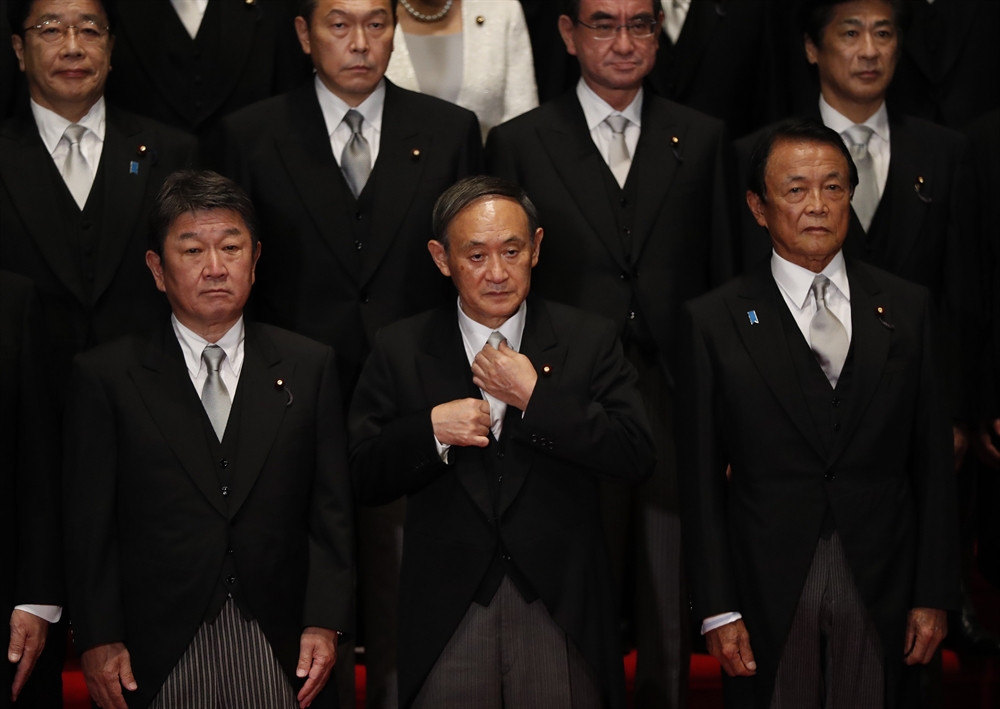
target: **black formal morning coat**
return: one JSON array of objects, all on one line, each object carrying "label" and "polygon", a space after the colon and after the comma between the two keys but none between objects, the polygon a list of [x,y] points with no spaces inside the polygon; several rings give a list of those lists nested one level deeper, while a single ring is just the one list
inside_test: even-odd
[{"label": "black formal morning coat", "polygon": [[787,332],[778,309],[787,308],[766,263],[686,306],[682,337],[684,377],[679,379],[677,433],[684,530],[694,617],[703,618],[731,611],[742,612],[758,667],[756,677],[726,680],[753,700],[747,706],[768,707],[780,656],[829,506],[853,575],[881,640],[886,659],[888,707],[898,706],[907,611],[914,607],[956,609],[959,603],[956,505],[949,419],[940,399],[934,371],[930,300],[927,290],[855,260],[847,260],[851,304],[853,368],[850,387],[837,436],[828,448],[810,412],[788,347],[801,332]]},{"label": "black formal morning coat", "polygon": [[[124,693],[131,707],[147,707],[199,628],[220,581],[226,556],[236,565],[232,576],[294,688],[303,684],[294,676],[301,632],[307,625],[353,632],[353,510],[341,404],[332,349],[265,324],[246,323],[245,357],[232,407],[239,412],[239,437],[228,491],[220,485],[219,462],[211,455],[200,397],[191,382],[178,341],[168,321],[150,339],[128,336],[76,357],[66,419],[64,496],[68,583],[77,649],[82,651],[103,643],[122,641],[129,650],[138,690]],[[336,691],[327,686],[314,706],[336,706]]]},{"label": "black formal morning coat", "polygon": [[[101,203],[87,206],[95,209],[98,218],[90,222],[81,215],[40,137],[27,100],[16,114],[0,126],[0,267],[32,279],[37,288],[51,351],[47,357],[53,366],[55,396],[62,401],[73,355],[126,333],[148,334],[168,308],[144,262],[148,244],[148,213],[166,175],[190,166],[195,156],[195,140],[177,130],[118,109],[108,103],[105,140],[91,197]],[[82,253],[89,240],[96,253]]]},{"label": "black formal morning coat", "polygon": [[[622,332],[636,324],[648,333],[672,374],[675,336],[682,303],[726,281],[731,275],[731,250],[722,154],[726,146],[722,122],[645,92],[642,110],[642,130],[623,195],[612,200],[607,180],[615,181],[591,137],[574,88],[559,98],[491,130],[486,148],[489,172],[521,184],[539,210],[545,234],[543,256],[533,273],[532,286],[539,295],[611,318]],[[630,228],[619,226],[619,206],[632,212]]]},{"label": "black formal morning coat", "polygon": [[[599,676],[607,707],[624,708],[623,670],[609,564],[600,519],[598,480],[603,477],[638,483],[652,472],[654,448],[631,365],[624,359],[612,322],[534,297],[528,303],[521,350],[540,375],[524,416],[509,406],[500,440],[489,449],[452,447],[447,465],[437,455],[429,410],[441,403],[481,395],[473,383],[453,302],[380,330],[352,402],[349,420],[352,474],[360,501],[377,504],[408,496],[401,575],[398,655],[400,705],[408,708],[472,601],[499,548],[541,600]],[[495,509],[487,474],[499,470],[502,477]]]},{"label": "black formal morning coat", "polygon": [[[43,356],[45,346],[40,311],[31,281],[6,271],[0,271],[0,541],[0,614],[4,628],[0,638],[5,649],[9,642],[9,618],[14,606],[22,604],[63,605],[64,599],[58,487],[60,464],[56,412]],[[0,705],[9,706],[10,690],[17,665],[3,661],[0,671]]]},{"label": "black formal morning coat", "polygon": [[453,288],[439,273],[427,253],[427,242],[432,239],[431,214],[435,201],[452,183],[480,172],[482,145],[475,114],[438,99],[401,89],[387,81],[379,154],[360,201],[351,194],[335,159],[313,82],[237,113],[224,121],[227,173],[248,191],[258,210],[265,259],[259,264],[253,302],[258,318],[335,346],[346,403],[378,328],[453,298]]},{"label": "black formal morning coat", "polygon": [[[852,208],[850,225],[843,252],[929,289],[935,311],[942,380],[945,384],[942,401],[955,418],[972,418],[977,387],[969,363],[979,358],[980,349],[975,345],[983,314],[979,289],[978,234],[976,227],[978,199],[971,152],[967,138],[957,132],[918,118],[898,114],[889,108],[891,157],[885,190],[867,235]],[[746,204],[747,178],[752,150],[767,128],[735,142],[739,181],[732,202],[742,216],[739,223],[743,268],[747,270],[770,258],[771,242],[766,230],[758,225]],[[817,95],[810,117],[820,120]]]}]

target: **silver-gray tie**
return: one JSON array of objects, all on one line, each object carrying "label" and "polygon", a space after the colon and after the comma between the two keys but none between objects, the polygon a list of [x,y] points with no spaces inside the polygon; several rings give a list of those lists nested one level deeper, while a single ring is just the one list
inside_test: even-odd
[{"label": "silver-gray tie", "polygon": [[629,154],[624,132],[630,120],[621,115],[612,115],[605,118],[605,123],[611,128],[613,135],[610,145],[609,158],[609,166],[620,187],[624,187],[631,164],[631,158]]},{"label": "silver-gray tie", "polygon": [[862,125],[854,125],[842,134],[847,137],[848,147],[857,169],[859,182],[855,189],[851,203],[866,233],[869,228],[879,203],[879,194],[873,159],[868,146],[874,131],[870,127]]},{"label": "silver-gray tie", "polygon": [[221,377],[219,370],[222,362],[226,356],[225,351],[216,345],[207,345],[203,351],[202,358],[208,370],[208,375],[202,390],[202,403],[220,442],[223,439],[231,408],[231,399],[227,388]]},{"label": "silver-gray tie", "polygon": [[[494,399],[490,404],[491,429],[496,439],[498,440],[502,431],[503,419],[505,415],[507,406],[504,402]],[[507,340],[500,331],[493,331],[488,338],[486,343],[498,350],[501,343]]]},{"label": "silver-gray tie", "polygon": [[63,174],[64,180],[74,199],[81,210],[85,207],[93,182],[93,175],[85,157],[82,152],[80,142],[87,130],[85,126],[73,123],[66,128],[63,136],[69,143],[69,150],[63,166]]},{"label": "silver-gray tie", "polygon": [[836,386],[848,353],[849,343],[846,329],[839,319],[829,309],[825,300],[830,282],[826,276],[819,274],[814,279],[811,289],[816,302],[817,309],[811,321],[809,330],[811,347],[824,373],[832,386]]},{"label": "silver-gray tie", "polygon": [[363,190],[372,170],[372,164],[370,147],[368,142],[361,133],[361,127],[363,123],[363,115],[352,109],[347,112],[343,120],[352,131],[352,136],[344,148],[341,158],[341,169],[350,188],[355,197],[359,196]]}]

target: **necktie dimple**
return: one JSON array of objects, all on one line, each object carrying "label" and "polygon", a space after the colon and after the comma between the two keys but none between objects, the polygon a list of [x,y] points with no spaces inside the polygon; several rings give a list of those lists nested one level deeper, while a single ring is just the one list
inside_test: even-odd
[{"label": "necktie dimple", "polygon": [[66,128],[63,136],[70,146],[63,167],[63,174],[64,180],[75,201],[81,210],[85,207],[93,181],[93,176],[86,159],[82,152],[80,143],[87,130],[85,126],[73,123]]},{"label": "necktie dimple", "polygon": [[869,149],[869,143],[874,132],[870,127],[862,125],[854,125],[843,134],[848,138],[849,150],[857,168],[859,182],[855,189],[851,203],[865,231],[867,232],[877,209],[879,201],[878,188],[873,159]]},{"label": "necktie dimple", "polygon": [[203,388],[201,397],[203,405],[220,442],[223,439],[231,408],[231,399],[225,384],[222,380],[219,370],[226,353],[218,345],[207,345],[203,351],[202,358],[208,370],[208,375]]},{"label": "necktie dimple", "polygon": [[629,154],[624,132],[630,120],[621,115],[612,115],[605,118],[605,123],[611,128],[613,135],[610,145],[609,158],[609,166],[620,187],[624,187],[631,164],[631,158]]},{"label": "necktie dimple", "polygon": [[[498,441],[502,430],[503,420],[507,406],[504,402],[494,399],[490,404],[491,430]],[[488,338],[486,343],[498,350],[501,343],[507,340],[499,331],[493,331]]]},{"label": "necktie dimple", "polygon": [[826,276],[819,274],[814,279],[811,289],[816,302],[817,309],[811,321],[809,328],[811,348],[831,385],[835,388],[847,356],[849,342],[846,329],[839,319],[829,309],[825,300],[830,282]]},{"label": "necktie dimple", "polygon": [[358,197],[363,190],[372,170],[370,145],[361,132],[361,126],[364,120],[362,114],[352,109],[347,112],[343,120],[353,132],[351,138],[345,146],[341,158],[341,168],[347,182],[354,196]]}]

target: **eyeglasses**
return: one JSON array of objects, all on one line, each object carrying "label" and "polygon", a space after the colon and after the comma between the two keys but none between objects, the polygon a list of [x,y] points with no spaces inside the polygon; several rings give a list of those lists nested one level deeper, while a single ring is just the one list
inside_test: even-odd
[{"label": "eyeglasses", "polygon": [[46,20],[35,26],[26,27],[24,31],[35,30],[43,41],[54,44],[64,42],[72,29],[80,42],[90,44],[96,44],[102,41],[108,34],[110,27],[101,27],[92,21],[85,21],[77,25],[67,25],[57,20]]},{"label": "eyeglasses", "polygon": [[593,26],[577,19],[577,23],[590,30],[593,37],[598,40],[611,40],[617,37],[619,30],[624,28],[632,39],[637,40],[648,39],[654,35],[658,22],[653,19],[637,19],[622,25],[615,25],[611,22],[602,21]]}]

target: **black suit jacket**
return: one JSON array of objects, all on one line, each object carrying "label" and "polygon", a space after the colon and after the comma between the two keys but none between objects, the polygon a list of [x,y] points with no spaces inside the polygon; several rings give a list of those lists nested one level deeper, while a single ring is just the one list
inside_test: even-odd
[{"label": "black suit jacket", "polygon": [[[344,427],[333,352],[327,347],[273,327],[246,323],[245,357],[235,398],[242,398],[235,476],[225,497],[207,439],[202,403],[190,380],[176,336],[168,322],[150,338],[128,337],[92,350],[76,358],[66,422],[65,506],[66,546],[75,641],[80,650],[115,641],[126,643],[139,690],[125,693],[131,707],[147,707],[197,631],[221,576],[221,566],[230,548],[245,599],[294,688],[303,684],[294,677],[301,631],[307,625],[351,632],[353,624],[353,505],[345,455]],[[320,706],[336,705],[335,690],[326,688]]]},{"label": "black suit jacket", "polygon": [[[408,707],[471,603],[499,545],[600,677],[607,707],[624,708],[623,669],[598,497],[600,476],[636,482],[648,476],[653,464],[653,443],[635,383],[635,371],[625,360],[612,323],[568,307],[532,298],[528,304],[521,349],[540,374],[523,419],[519,410],[509,407],[500,441],[491,449],[453,447],[447,466],[437,455],[429,410],[441,403],[480,395],[471,378],[454,302],[380,330],[356,391],[349,416],[352,473],[361,502],[380,503],[408,496],[400,590],[399,693],[401,706]],[[486,455],[494,455],[502,478],[496,515],[491,500]]]},{"label": "black suit jacket", "polygon": [[[885,649],[889,706],[896,706],[907,612],[910,607],[957,608],[959,603],[956,507],[948,417],[940,403],[934,369],[928,291],[860,262],[848,259],[852,322],[853,375],[838,437],[827,450],[808,410],[786,338],[802,337],[798,331],[786,334],[778,308],[787,308],[766,264],[687,305],[683,336],[683,377],[678,385],[679,410],[690,413],[677,419],[685,544],[688,553],[694,616],[701,619],[733,610],[743,613],[758,666],[756,677],[732,680],[755,699],[753,706],[769,707],[776,670],[829,504],[854,577]],[[883,308],[885,325],[875,308]]]},{"label": "black suit jacket", "polygon": [[[0,614],[5,622],[1,639],[5,648],[9,642],[9,625],[6,621],[17,604],[61,605],[63,601],[63,572],[58,494],[59,448],[52,439],[57,419],[42,355],[44,348],[41,315],[31,281],[6,271],[0,271],[0,521]],[[10,706],[10,688],[17,665],[4,661],[0,670],[0,706]]]},{"label": "black suit jacket", "polygon": [[[0,129],[0,267],[22,274],[36,283],[44,317],[54,370],[56,394],[61,400],[72,357],[85,349],[127,333],[148,333],[159,317],[169,311],[165,299],[156,287],[143,258],[148,246],[148,213],[166,175],[191,164],[195,151],[194,139],[164,125],[120,110],[108,103],[105,141],[98,169],[105,186],[101,222],[90,227],[98,231],[94,273],[84,273],[80,257],[75,251],[69,231],[77,225],[64,225],[56,216],[69,193],[38,132],[27,101]],[[130,170],[131,162],[139,164],[134,175]],[[142,157],[138,151],[140,145],[147,147]]]},{"label": "black suit jacket", "polygon": [[258,318],[335,346],[344,394],[348,400],[377,328],[421,311],[454,297],[451,284],[440,276],[425,247],[432,237],[431,212],[438,197],[459,179],[480,172],[482,147],[476,115],[444,101],[401,89],[387,81],[380,148],[372,176],[375,190],[368,243],[355,244],[351,225],[356,209],[334,156],[313,83],[248,108],[225,120],[227,172],[249,192],[258,210],[263,248],[268,255],[258,266],[254,300]]},{"label": "black suit jacket", "polygon": [[[970,380],[968,363],[978,358],[979,349],[974,345],[981,318],[977,232],[977,193],[974,182],[974,168],[968,140],[959,133],[918,118],[901,115],[889,109],[891,158],[885,191],[867,236],[852,209],[849,231],[844,246],[845,253],[930,289],[939,327],[940,366],[945,387],[943,402],[956,418],[972,418],[976,385]],[[735,151],[738,163],[739,185],[733,200],[742,217],[739,223],[744,268],[749,270],[770,257],[771,242],[766,230],[756,223],[745,199],[749,161],[754,147],[766,129],[737,141]],[[885,249],[873,252],[869,246],[872,234],[885,243]],[[809,116],[819,119],[818,103]]]},{"label": "black suit jacket", "polygon": [[627,321],[641,318],[672,371],[675,335],[681,304],[731,277],[731,250],[723,170],[724,130],[721,122],[646,92],[642,109],[642,129],[629,177],[637,186],[631,255],[627,257],[605,181],[608,168],[592,140],[575,89],[556,100],[493,129],[486,144],[489,171],[522,185],[540,212],[545,235],[541,259],[533,274],[533,288],[543,296],[612,318],[622,332]]}]

